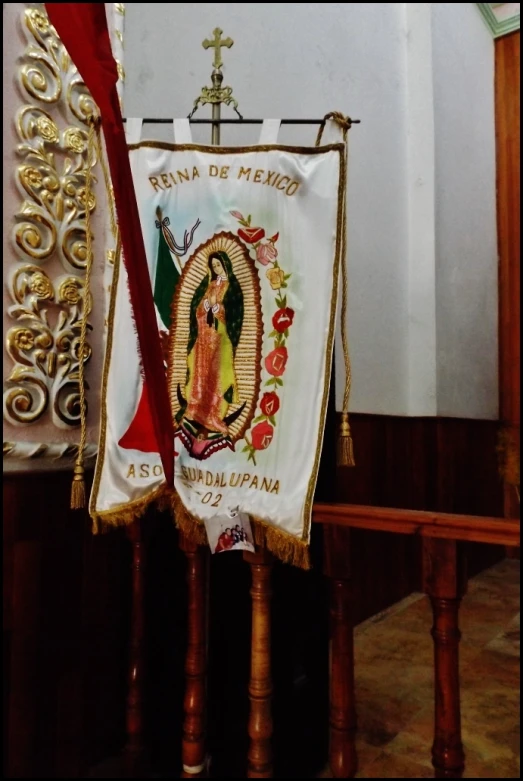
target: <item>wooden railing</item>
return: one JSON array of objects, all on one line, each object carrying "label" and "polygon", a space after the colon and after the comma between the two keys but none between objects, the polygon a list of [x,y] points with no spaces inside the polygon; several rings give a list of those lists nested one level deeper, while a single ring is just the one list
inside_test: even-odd
[{"label": "wooden railing", "polygon": [[[330,768],[334,778],[352,778],[357,771],[352,602],[350,562],[351,529],[356,528],[419,536],[422,540],[423,564],[423,588],[432,603],[435,676],[435,710],[432,760],[437,778],[462,778],[465,760],[461,737],[459,670],[459,607],[466,588],[463,542],[474,542],[513,547],[520,546],[520,523],[514,520],[336,504],[315,504],[312,521],[324,525],[324,572],[330,583],[330,630],[331,652],[330,688]],[[190,543],[181,535],[180,545],[187,558],[188,600],[188,645],[186,659],[186,688],[182,742],[183,777],[204,778],[207,772],[205,733],[206,650],[205,591],[207,550]],[[272,734],[270,633],[271,559],[264,551],[244,555],[252,570],[252,626],[251,671],[249,686],[250,712],[248,731],[250,741],[247,778],[269,778],[273,776],[271,741]],[[133,758],[137,772],[127,768],[128,777],[142,776],[141,696],[142,686],[143,568],[139,532],[131,536],[133,547],[133,626],[130,665],[130,695],[128,699],[128,756]]]},{"label": "wooden railing", "polygon": [[463,542],[474,542],[516,547],[520,545],[520,524],[518,520],[466,516],[438,513],[335,504],[316,504],[313,520],[324,525],[325,533],[324,548],[325,552],[324,571],[330,582],[331,655],[330,688],[330,746],[329,759],[332,775],[336,778],[351,778],[357,773],[357,758],[354,741],[356,729],[356,709],[355,704],[351,575],[350,570],[350,528],[415,535],[422,537],[423,589],[430,599],[433,612],[432,636],[434,643],[435,685],[434,699],[435,709],[432,760],[436,778],[462,778],[465,760],[461,737],[459,659],[459,608],[467,584]]},{"label": "wooden railing", "polygon": [[502,518],[494,518],[410,510],[403,510],[343,504],[319,504],[314,504],[313,521],[317,523],[379,531],[453,540],[518,547],[520,543],[520,520],[509,520]]}]

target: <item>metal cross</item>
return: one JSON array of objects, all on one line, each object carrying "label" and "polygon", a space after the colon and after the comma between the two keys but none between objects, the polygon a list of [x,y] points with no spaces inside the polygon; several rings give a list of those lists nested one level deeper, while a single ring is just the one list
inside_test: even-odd
[{"label": "metal cross", "polygon": [[220,28],[216,28],[213,32],[214,40],[205,39],[202,43],[204,49],[214,48],[214,57],[213,66],[216,70],[222,67],[223,63],[221,55],[221,48],[225,47],[228,48],[232,48],[234,41],[230,38],[222,39],[221,36],[224,32]]}]

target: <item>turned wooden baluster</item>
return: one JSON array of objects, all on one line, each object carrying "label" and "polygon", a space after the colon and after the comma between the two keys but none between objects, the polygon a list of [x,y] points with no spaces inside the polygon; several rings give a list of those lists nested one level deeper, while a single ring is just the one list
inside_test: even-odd
[{"label": "turned wooden baluster", "polygon": [[132,545],[132,608],[129,663],[126,721],[127,741],[124,752],[124,756],[127,773],[129,777],[138,777],[142,774],[144,759],[143,726],[144,651],[144,574],[145,560],[142,535],[141,523],[139,519],[127,527],[127,535]]},{"label": "turned wooden baluster", "polygon": [[206,674],[207,657],[206,634],[207,618],[206,614],[207,550],[190,541],[180,532],[180,547],[185,554],[187,561],[188,609],[188,642],[185,666],[185,688],[182,748],[183,778],[204,778],[206,769],[205,734]]},{"label": "turned wooden baluster", "polygon": [[466,584],[464,559],[460,543],[448,540],[425,539],[423,545],[424,587],[431,600],[434,619],[432,634],[434,642],[435,677],[435,722],[432,758],[436,778],[461,778],[464,772],[465,758],[461,735],[460,689],[459,666],[459,645],[461,634],[459,628],[459,608]]},{"label": "turned wooden baluster", "polygon": [[273,778],[271,737],[273,729],[271,707],[272,688],[271,671],[271,614],[270,610],[272,555],[262,550],[255,553],[245,552],[244,559],[251,565],[252,581],[251,595],[252,599],[252,624],[251,669],[249,685],[250,712],[248,730],[250,741],[248,756],[248,767],[247,778]]},{"label": "turned wooden baluster", "polygon": [[358,765],[355,744],[356,722],[356,714],[354,684],[354,657],[352,603],[352,592],[350,578],[350,529],[331,525],[324,525],[324,572],[329,579],[330,593],[330,706],[329,721],[330,733],[329,764],[333,778],[350,778],[356,775]]}]

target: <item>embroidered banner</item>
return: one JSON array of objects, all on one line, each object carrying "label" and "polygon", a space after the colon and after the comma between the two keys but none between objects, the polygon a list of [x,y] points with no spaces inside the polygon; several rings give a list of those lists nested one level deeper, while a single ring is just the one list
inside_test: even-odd
[{"label": "embroidered banner", "polygon": [[[131,164],[154,297],[175,432],[173,452],[175,459],[175,520],[185,532],[205,537],[202,522],[238,511],[250,515],[255,537],[283,559],[303,566],[307,559],[312,503],[319,463],[330,379],[342,238],[345,178],[344,144],[305,148],[274,145],[233,148],[143,142],[130,147]],[[165,493],[165,481],[152,421],[150,393],[143,379],[124,265],[118,260],[112,287],[102,399],[102,422],[99,455],[90,509],[97,526],[131,521],[151,501]]]}]

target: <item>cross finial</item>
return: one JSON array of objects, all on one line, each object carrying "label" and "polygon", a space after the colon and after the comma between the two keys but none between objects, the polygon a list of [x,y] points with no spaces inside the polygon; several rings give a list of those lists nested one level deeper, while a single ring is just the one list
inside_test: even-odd
[{"label": "cross finial", "polygon": [[214,55],[213,66],[216,70],[222,68],[223,63],[221,55],[221,48],[225,47],[227,48],[231,48],[234,42],[230,37],[222,39],[223,30],[216,28],[213,32],[214,38],[213,40],[205,39],[202,43],[202,45],[205,49],[214,48]]}]

